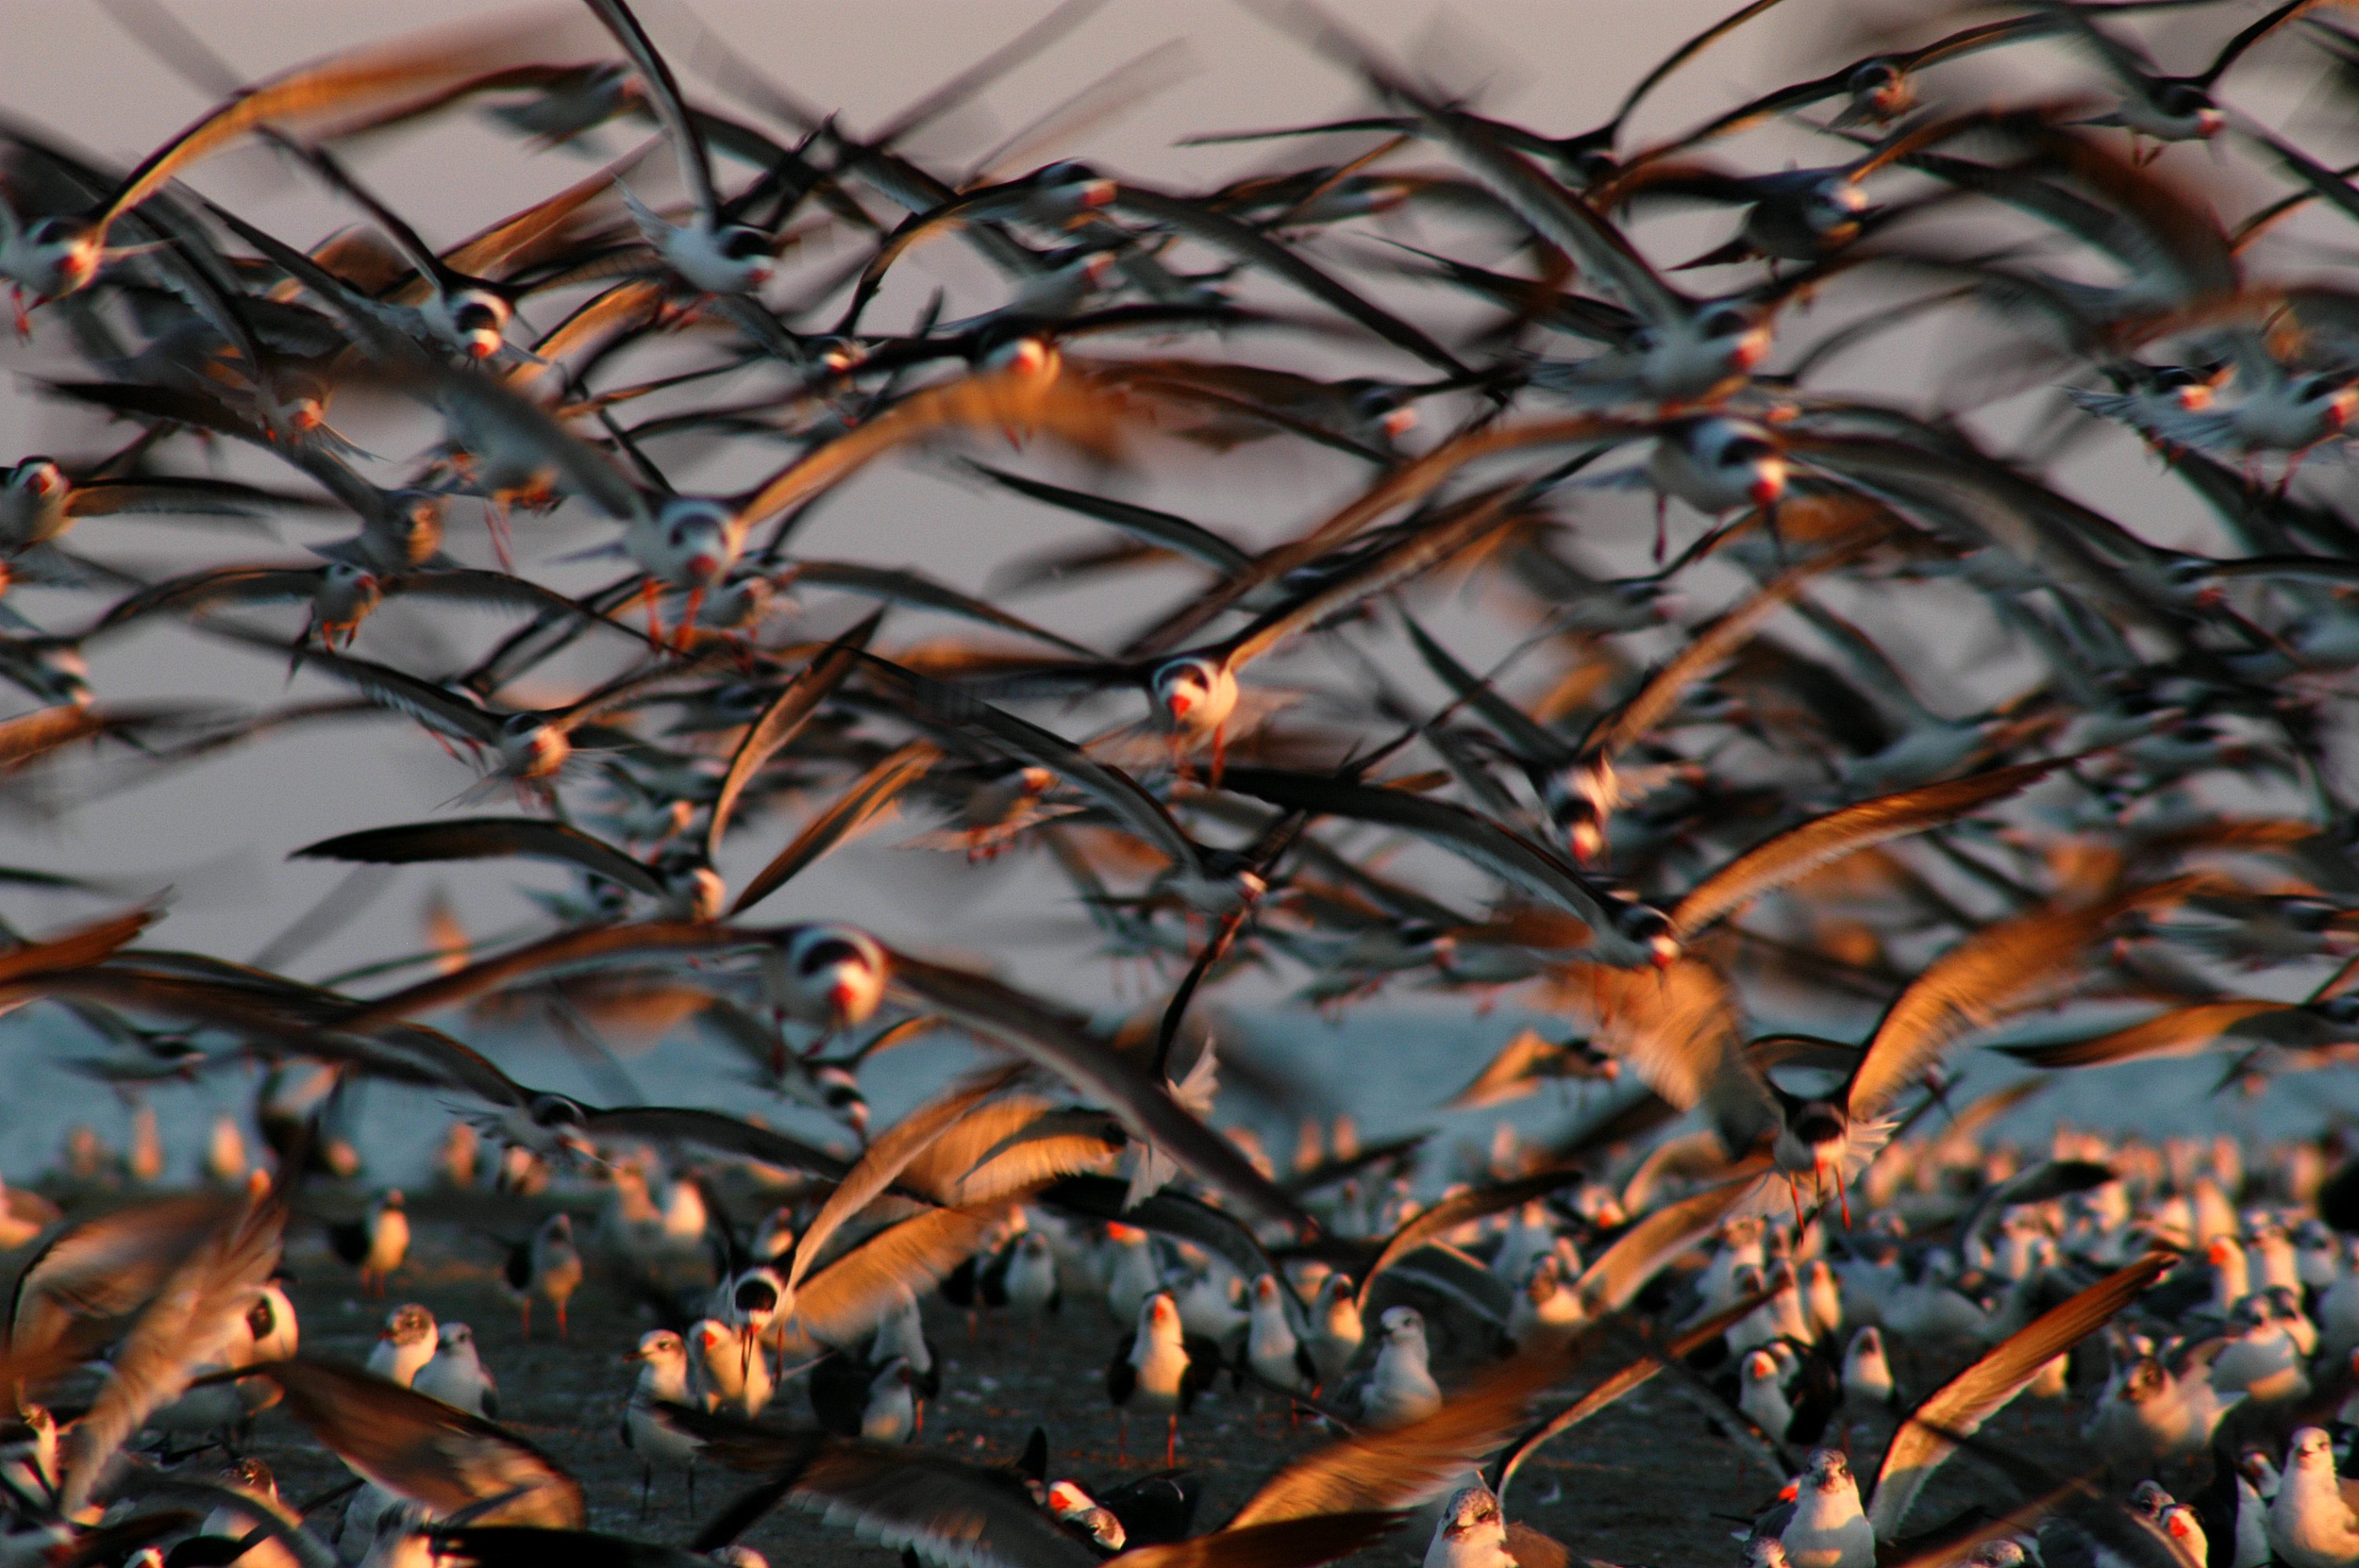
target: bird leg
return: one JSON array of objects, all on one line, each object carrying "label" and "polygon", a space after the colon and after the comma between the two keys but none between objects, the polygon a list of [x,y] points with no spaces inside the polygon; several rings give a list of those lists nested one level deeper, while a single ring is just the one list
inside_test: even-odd
[{"label": "bird leg", "polygon": [[659,586],[654,576],[650,575],[643,583],[641,589],[642,605],[648,624],[648,635],[650,642],[661,645],[665,641],[659,609]]},{"label": "bird leg", "polygon": [[926,1401],[920,1397],[912,1400],[913,1411],[913,1438],[922,1442],[926,1406]]},{"label": "bird leg", "polygon": [[1803,1222],[1799,1194],[1799,1181],[1794,1173],[1788,1171],[1786,1175],[1796,1220],[1798,1233],[1802,1226]]},{"label": "bird leg", "polygon": [[1652,553],[1653,563],[1660,568],[1665,559],[1666,548],[1666,524],[1667,497],[1658,491],[1655,502],[1655,522]]},{"label": "bird leg", "polygon": [[488,501],[486,515],[487,529],[502,570],[512,575],[514,570],[508,518],[509,504],[505,499],[495,495]]},{"label": "bird leg", "polygon": [[689,647],[695,620],[705,596],[705,589],[700,585],[690,590],[682,617],[676,629],[675,649],[684,651]]},{"label": "bird leg", "polygon": [[1846,1192],[1844,1174],[1841,1164],[1838,1160],[1833,1169],[1833,1179],[1837,1193],[1839,1209],[1847,1231],[1851,1226],[1848,1207],[1848,1195]]},{"label": "bird leg", "polygon": [[1226,720],[1214,726],[1212,744],[1212,758],[1208,778],[1208,788],[1217,790],[1220,786],[1225,768],[1226,743]]},{"label": "bird leg", "polygon": [[527,1298],[521,1304],[522,1337],[527,1341],[531,1338],[531,1326],[532,1306],[531,1299]]},{"label": "bird leg", "polygon": [[1176,1449],[1178,1416],[1175,1410],[1167,1419],[1166,1453],[1165,1469],[1176,1468]]},{"label": "bird leg", "polygon": [[1127,1410],[1120,1410],[1118,1414],[1117,1447],[1117,1463],[1127,1468],[1128,1462],[1128,1417]]},{"label": "bird leg", "polygon": [[568,1304],[566,1300],[560,1299],[555,1302],[554,1306],[560,1341],[568,1338]]}]

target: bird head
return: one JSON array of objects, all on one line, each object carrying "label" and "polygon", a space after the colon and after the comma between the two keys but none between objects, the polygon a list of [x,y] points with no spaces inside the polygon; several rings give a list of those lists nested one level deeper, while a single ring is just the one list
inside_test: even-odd
[{"label": "bird head", "polygon": [[38,502],[53,501],[65,495],[71,490],[71,482],[61,466],[51,458],[35,456],[25,459],[8,470],[6,487],[11,493],[26,496]]},{"label": "bird head", "polygon": [[513,311],[507,298],[490,290],[470,287],[452,293],[445,307],[449,331],[467,359],[479,361],[495,355],[505,342],[505,330]]},{"label": "bird head", "polygon": [[844,1028],[866,1021],[881,1003],[888,967],[883,948],[865,932],[850,926],[830,925],[803,927],[789,939],[784,955],[790,990],[800,1009],[831,1028]]}]

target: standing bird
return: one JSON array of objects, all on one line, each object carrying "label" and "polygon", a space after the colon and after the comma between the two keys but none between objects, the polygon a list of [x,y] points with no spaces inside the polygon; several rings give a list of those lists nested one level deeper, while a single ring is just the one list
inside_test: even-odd
[{"label": "standing bird", "polygon": [[1355,1359],[1364,1340],[1364,1325],[1350,1277],[1335,1272],[1320,1281],[1311,1308],[1306,1345],[1318,1370],[1317,1383],[1322,1387],[1332,1383]]},{"label": "standing bird", "polygon": [[748,1418],[758,1415],[770,1399],[775,1389],[767,1359],[749,1332],[709,1317],[693,1326],[688,1335],[693,1383],[706,1410],[727,1410]]},{"label": "standing bird", "polygon": [[1369,1426],[1380,1428],[1406,1426],[1441,1410],[1443,1395],[1430,1370],[1430,1353],[1422,1314],[1412,1307],[1397,1306],[1387,1309],[1379,1320],[1382,1333],[1376,1362],[1361,1393],[1361,1410]]},{"label": "standing bird", "polygon": [[415,1391],[475,1415],[496,1420],[500,1411],[496,1385],[480,1361],[470,1326],[462,1323],[443,1323],[438,1330],[438,1347],[433,1357],[413,1376],[410,1385]]},{"label": "standing bird", "polygon": [[429,1309],[419,1304],[407,1304],[391,1311],[366,1363],[369,1372],[409,1388],[417,1374],[438,1351],[437,1323]]},{"label": "standing bird", "polygon": [[1184,1336],[1178,1306],[1169,1293],[1158,1291],[1141,1305],[1137,1328],[1122,1337],[1107,1368],[1106,1386],[1109,1398],[1121,1413],[1119,1443],[1126,1454],[1129,1420],[1132,1411],[1167,1416],[1165,1466],[1175,1465],[1179,1416],[1190,1410],[1198,1393],[1211,1385],[1222,1365],[1218,1348],[1209,1342]]},{"label": "standing bird", "polygon": [[574,1241],[571,1217],[560,1211],[548,1217],[527,1242],[510,1244],[502,1276],[509,1294],[519,1306],[525,1338],[529,1339],[533,1301],[537,1298],[548,1300],[554,1309],[560,1339],[567,1336],[568,1302],[582,1281],[585,1267]]},{"label": "standing bird", "polygon": [[643,1472],[642,1518],[647,1513],[657,1468],[680,1471],[686,1477],[689,1506],[693,1511],[695,1467],[701,1444],[664,1420],[658,1406],[689,1404],[692,1399],[689,1355],[679,1335],[670,1329],[659,1329],[646,1332],[627,1358],[642,1363],[618,1433],[623,1443],[639,1460]]},{"label": "standing bird", "polygon": [[1845,1455],[1838,1449],[1821,1448],[1811,1454],[1809,1468],[1801,1478],[1792,1509],[1778,1536],[1792,1568],[1874,1568],[1876,1536],[1863,1511],[1856,1484]]},{"label": "standing bird", "polygon": [[2293,1434],[2277,1495],[2268,1508],[2267,1535],[2279,1560],[2292,1568],[2347,1568],[2359,1561],[2359,1518],[2340,1491],[2331,1439],[2323,1429],[2307,1426]]},{"label": "standing bird", "polygon": [[363,1218],[330,1226],[330,1242],[339,1259],[357,1268],[364,1293],[383,1296],[392,1272],[399,1268],[406,1258],[411,1238],[403,1192],[392,1188],[372,1203]]},{"label": "standing bird", "polygon": [[1296,1330],[1285,1289],[1274,1275],[1263,1274],[1253,1280],[1245,1360],[1254,1376],[1280,1392],[1307,1393],[1321,1381],[1318,1364]]}]

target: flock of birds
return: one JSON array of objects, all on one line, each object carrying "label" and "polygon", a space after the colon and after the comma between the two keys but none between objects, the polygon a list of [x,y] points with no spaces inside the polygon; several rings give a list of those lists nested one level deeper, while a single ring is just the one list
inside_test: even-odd
[{"label": "flock of birds", "polygon": [[[2359,295],[2340,286],[2359,187],[2225,91],[2253,49],[2359,95],[2359,19],[2324,0],[2038,0],[1946,20],[1648,145],[1628,126],[1662,81],[1780,3],[1753,0],[1665,57],[1595,129],[1556,137],[1472,112],[1306,3],[1263,0],[1264,19],[1365,86],[1366,115],[1234,133],[1272,172],[1190,192],[1020,157],[1139,95],[1133,68],[962,172],[904,145],[1084,18],[1077,0],[864,140],[666,8],[589,0],[581,49],[540,21],[393,42],[249,84],[154,0],[108,7],[218,105],[125,174],[14,118],[0,125],[0,277],[86,452],[17,460],[0,485],[0,676],[32,705],[0,724],[0,792],[50,808],[93,749],[144,782],[323,721],[406,720],[481,775],[466,813],[356,829],[294,853],[360,866],[527,859],[567,868],[540,931],[477,942],[444,913],[426,946],[322,981],[142,942],[159,909],[126,909],[0,950],[0,996],[126,1095],[253,1066],[264,1162],[218,1127],[204,1190],[59,1209],[12,1191],[0,1565],[746,1563],[753,1523],[784,1505],[941,1568],[1310,1568],[1412,1522],[1427,1568],[1554,1568],[1587,1557],[1508,1517],[1517,1470],[1547,1444],[1659,1377],[1732,1445],[1782,1496],[1740,1536],[1748,1566],[2351,1568],[2359,1523],[2338,1479],[2359,1415],[2359,1180],[2328,1140],[2261,1149],[2068,1136],[2018,1159],[1988,1130],[2061,1071],[2214,1052],[2223,1094],[2336,1060],[2359,1018],[2345,676],[2359,659],[2359,520],[2341,442],[2359,401]],[[344,1135],[357,1085],[424,1089],[454,1108],[444,1177],[537,1215],[501,1277],[561,1336],[577,1291],[621,1289],[648,1320],[621,1433],[645,1486],[738,1472],[746,1487],[680,1546],[591,1531],[580,1483],[508,1426],[469,1326],[397,1306],[365,1368],[304,1355],[280,1272],[291,1226],[316,1226],[374,1293],[405,1270],[412,1233],[402,1193],[370,1187]],[[1235,1104],[1306,1105],[1280,1053],[1214,1043],[1203,997],[1258,970],[1330,1009],[1412,987],[1550,1019],[1421,1097],[1436,1116],[1583,1086],[1572,1126],[1471,1150],[1311,1129],[1284,1170]],[[928,819],[922,848],[1030,859],[1068,883],[1096,954],[1158,977],[1146,1009],[1098,1014],[842,923],[749,918],[811,865],[895,811]],[[1012,1468],[928,1446],[931,1302],[1031,1321],[1096,1296],[1120,1326],[1104,1389],[1164,1466],[1096,1493],[1057,1473],[1045,1432]],[[1096,531],[982,590],[797,549],[806,520],[890,457]],[[348,159],[391,132],[480,114],[525,157],[644,125],[646,143],[466,240],[380,200]],[[585,1101],[522,1083],[477,1047],[529,1023],[581,1048],[652,1020],[727,1053],[774,1114]],[[159,620],[334,691],[238,714],[98,692],[86,654]],[[1992,345],[1966,382],[2036,412],[2004,447],[1960,398],[1918,409],[1826,391],[1837,362],[1962,316]],[[1197,1396],[1223,1381],[1324,1434],[1209,1529],[1181,1447]],[[1352,472],[1261,545],[1134,498],[1133,475],[1284,457],[1266,488],[1313,472]],[[309,552],[156,575],[85,552],[138,513],[329,530]],[[182,183],[216,154],[257,146],[351,218],[314,243],[276,236]],[[343,1509],[282,1503],[244,1434],[276,1407],[353,1471]],[[889,1126],[871,1126],[861,1077],[878,1054],[945,1032],[981,1060]],[[1008,607],[1046,587],[1136,605],[1169,574],[1185,586],[1109,653]],[[2051,1472],[1982,1431],[2018,1397],[2083,1399],[2086,1465]],[[2068,494],[2063,459],[2108,438],[2179,512]],[[2031,58],[2083,66],[2078,88],[1962,108],[1944,88]],[[1911,1517],[1931,1477],[1957,1453],[1997,1479],[1964,1515]],[[1996,1028],[2029,1075],[1968,1099],[1956,1047]],[[506,618],[471,663],[414,630],[450,606]],[[987,269],[993,297],[961,317],[918,273],[944,255]],[[1674,208],[1725,242],[1676,266],[1641,249]],[[1830,161],[1747,173],[1728,150],[1774,133]],[[2137,39],[2208,39],[2193,75],[2167,75]],[[751,484],[680,490],[671,473],[735,459]],[[11,869],[14,889],[89,897],[102,884]],[[1437,581],[1481,606],[1463,636],[1435,618]],[[619,574],[585,593],[538,580],[592,559]],[[1651,541],[1610,493],[1653,497]]]}]

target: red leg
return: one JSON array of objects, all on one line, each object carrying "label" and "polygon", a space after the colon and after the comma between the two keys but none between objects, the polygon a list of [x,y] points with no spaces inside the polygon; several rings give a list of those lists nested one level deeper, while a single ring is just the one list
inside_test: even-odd
[{"label": "red leg", "polygon": [[684,651],[689,645],[694,634],[694,626],[705,594],[704,587],[699,586],[691,590],[681,621],[677,627],[675,648]]},{"label": "red leg", "polygon": [[649,640],[660,645],[665,641],[659,612],[659,585],[651,575],[643,583],[641,591],[642,605],[647,620]]},{"label": "red leg", "polygon": [[1659,567],[1665,559],[1666,548],[1666,523],[1667,498],[1658,492],[1655,506],[1655,527],[1652,553],[1653,563]]},{"label": "red leg", "polygon": [[531,1326],[532,1305],[528,1298],[522,1303],[521,1309],[522,1327],[522,1337],[528,1341],[531,1337]]},{"label": "red leg", "polygon": [[554,1303],[560,1340],[568,1338],[567,1300],[560,1299]]},{"label": "red leg", "polygon": [[1178,1416],[1175,1411],[1167,1419],[1166,1460],[1165,1469],[1176,1467],[1176,1447]]}]

